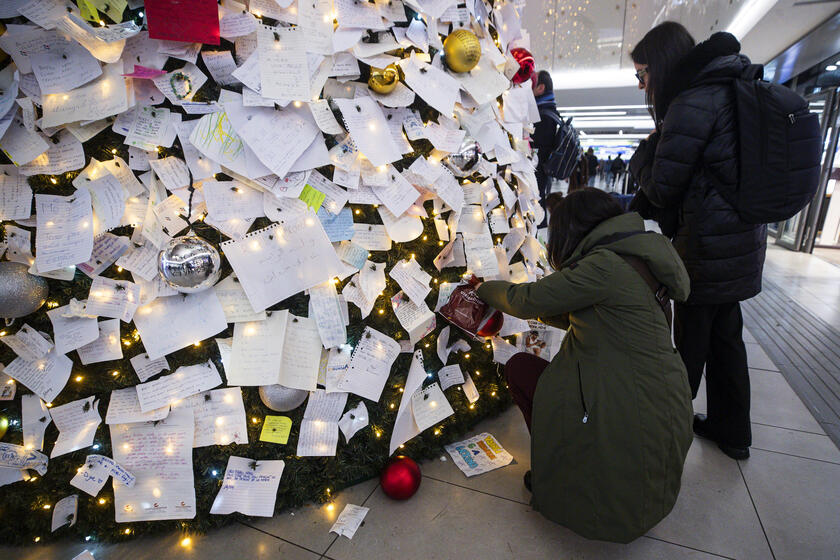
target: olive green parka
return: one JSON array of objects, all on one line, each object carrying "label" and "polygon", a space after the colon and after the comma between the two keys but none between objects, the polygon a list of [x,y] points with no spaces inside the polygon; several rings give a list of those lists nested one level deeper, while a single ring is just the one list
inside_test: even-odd
[{"label": "olive green parka", "polygon": [[692,405],[686,370],[672,343],[666,319],[646,281],[618,254],[632,255],[645,260],[655,278],[666,286],[671,297],[679,302],[688,299],[689,279],[679,256],[665,237],[654,233],[643,233],[605,244],[598,244],[611,235],[644,230],[640,215],[631,212],[606,220],[585,237],[561,269],[533,283],[517,284],[492,280],[482,283],[477,294],[496,309],[523,319],[535,318],[568,331],[561,348],[539,379],[533,404],[531,457],[533,506],[546,517],[588,538],[626,543],[646,533],[670,512],[678,495],[684,461],[692,439]]}]

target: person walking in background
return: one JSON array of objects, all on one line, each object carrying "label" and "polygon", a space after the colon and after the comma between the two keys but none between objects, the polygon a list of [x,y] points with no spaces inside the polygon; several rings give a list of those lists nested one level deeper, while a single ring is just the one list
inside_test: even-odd
[{"label": "person walking in background", "polygon": [[585,154],[585,158],[588,165],[588,186],[594,187],[599,164],[598,159],[594,154],[594,150],[591,146]]},{"label": "person walking in background", "polygon": [[606,176],[605,181],[605,186],[608,190],[611,183],[613,178],[612,169],[612,156],[608,156],[608,158],[604,165],[605,169]]},{"label": "person walking in background", "polygon": [[739,178],[739,139],[734,88],[724,80],[739,77],[750,62],[740,52],[740,44],[730,33],[716,33],[698,46],[682,24],[666,22],[650,30],[630,53],[657,129],[638,148],[630,162],[630,169],[640,188],[631,206],[646,217],[657,219],[664,234],[670,236],[684,262],[691,280],[690,299],[675,306],[674,332],[676,345],[687,368],[692,396],[696,397],[705,367],[708,415],[694,415],[694,433],[715,441],[723,452],[734,459],[747,459],[751,442],[750,411],[750,386],[746,350],[742,337],[743,321],[739,302],[759,294],[766,247],[766,226],[746,223],[718,191],[719,184],[735,188]]},{"label": "person walking in background", "polygon": [[[536,172],[541,207],[546,210],[546,198],[550,193],[551,179],[544,171],[543,164],[554,146],[557,129],[556,122],[543,116],[540,121],[535,124],[535,128],[532,138],[533,146],[538,152],[538,164]],[[551,74],[547,71],[543,70],[532,75],[532,89],[540,114],[550,111],[556,113],[556,105]],[[544,226],[546,221],[545,217],[540,227]]]},{"label": "person walking in background", "polygon": [[666,237],[646,231],[638,213],[624,213],[612,195],[596,188],[586,187],[552,202],[547,259],[556,271],[535,282],[516,284],[504,281],[479,282],[477,296],[502,312],[524,319],[539,319],[568,332],[552,362],[528,353],[514,354],[505,365],[505,375],[514,401],[519,406],[531,434],[531,468],[524,482],[533,493],[533,506],[546,517],[588,538],[628,543],[646,533],[670,512],[678,496],[685,457],[691,444],[692,402],[684,365],[672,345],[668,320],[655,291],[683,301],[688,295],[689,280],[681,260]]},{"label": "person walking in background", "polygon": [[616,190],[617,187],[620,191],[623,180],[623,175],[626,169],[625,163],[620,152],[612,163],[612,180],[609,186],[610,190]]}]

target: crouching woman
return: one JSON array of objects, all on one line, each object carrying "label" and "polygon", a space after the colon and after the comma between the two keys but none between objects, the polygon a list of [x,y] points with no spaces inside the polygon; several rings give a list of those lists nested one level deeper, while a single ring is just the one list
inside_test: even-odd
[{"label": "crouching woman", "polygon": [[683,362],[672,344],[663,295],[683,302],[689,295],[689,279],[681,260],[665,236],[644,231],[643,221],[637,213],[624,214],[613,197],[592,187],[569,194],[552,212],[549,227],[549,262],[556,271],[536,282],[521,284],[490,280],[478,286],[478,296],[501,311],[525,319],[535,318],[568,331],[559,351],[550,363],[530,354],[515,354],[506,365],[506,377],[514,399],[522,410],[531,433],[531,473],[525,479],[532,487],[534,507],[548,518],[588,538],[626,543],[643,535],[670,512],[678,495],[684,461],[692,439],[691,395]]}]

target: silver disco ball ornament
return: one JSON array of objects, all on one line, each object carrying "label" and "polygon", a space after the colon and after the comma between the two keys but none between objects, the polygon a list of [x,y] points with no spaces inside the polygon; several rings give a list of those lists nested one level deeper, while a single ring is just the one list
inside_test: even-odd
[{"label": "silver disco ball ornament", "polygon": [[308,391],[290,388],[278,384],[259,386],[259,395],[263,403],[269,408],[275,411],[282,412],[290,411],[299,407],[306,399],[308,395]]},{"label": "silver disco ball ornament", "polygon": [[465,136],[460,146],[457,151],[450,154],[443,159],[446,166],[458,177],[463,177],[473,173],[479,161],[482,152],[478,143],[471,136]]},{"label": "silver disco ball ornament", "polygon": [[45,303],[49,291],[47,281],[42,277],[29,274],[27,265],[16,262],[0,262],[0,318],[11,319],[22,317],[34,312]]},{"label": "silver disco ball ornament", "polygon": [[221,258],[216,248],[206,241],[196,236],[184,236],[172,239],[160,252],[158,258],[158,267],[160,275],[168,285],[182,293],[194,293],[207,289],[216,283],[221,273]]}]

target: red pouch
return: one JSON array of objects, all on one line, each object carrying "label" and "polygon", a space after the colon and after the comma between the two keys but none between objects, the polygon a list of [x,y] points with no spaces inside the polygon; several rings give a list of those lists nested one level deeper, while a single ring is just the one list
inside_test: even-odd
[{"label": "red pouch", "polygon": [[481,338],[492,337],[501,330],[503,319],[502,313],[492,308],[478,297],[471,278],[470,283],[462,284],[456,287],[445,305],[438,311],[447,321],[468,333],[474,338]]}]

